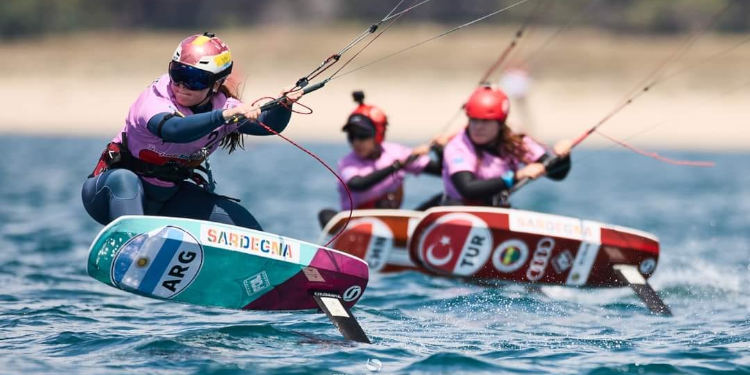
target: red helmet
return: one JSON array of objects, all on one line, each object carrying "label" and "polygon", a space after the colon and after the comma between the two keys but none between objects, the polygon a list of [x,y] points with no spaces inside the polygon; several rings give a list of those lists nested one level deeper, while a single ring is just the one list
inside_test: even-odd
[{"label": "red helmet", "polygon": [[355,101],[359,103],[359,105],[349,116],[342,130],[345,131],[350,131],[353,127],[362,128],[369,128],[374,135],[375,141],[378,143],[382,143],[385,137],[386,127],[388,124],[387,117],[381,109],[375,106],[364,104],[364,93],[361,91],[356,91],[352,94]]},{"label": "red helmet", "polygon": [[496,120],[503,123],[507,117],[509,112],[510,102],[505,93],[499,89],[494,89],[489,86],[481,86],[474,91],[465,105],[465,111],[468,117],[476,119]]}]

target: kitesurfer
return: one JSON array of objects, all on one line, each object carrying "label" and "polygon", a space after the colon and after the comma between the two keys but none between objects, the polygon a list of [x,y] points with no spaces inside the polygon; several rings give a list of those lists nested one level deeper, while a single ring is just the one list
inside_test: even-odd
[{"label": "kitesurfer", "polygon": [[[346,190],[343,186],[339,186],[341,210],[381,208],[397,209],[401,207],[403,196],[403,182],[407,173],[416,175],[423,173],[440,176],[442,165],[442,148],[446,143],[434,142],[430,145],[420,145],[412,149],[397,143],[384,141],[388,120],[384,112],[378,107],[364,103],[364,92],[355,90],[353,97],[358,106],[349,116],[342,130],[346,136],[353,151],[339,160],[338,167],[341,176],[352,195],[353,207],[350,203]],[[322,225],[335,214],[334,210],[326,209],[318,214]],[[416,209],[424,209],[437,204],[439,200],[433,202],[429,200]],[[431,149],[436,155],[435,160],[430,157]]]},{"label": "kitesurfer", "polygon": [[189,36],[180,42],[169,63],[168,72],[149,85],[131,106],[122,131],[108,144],[94,170],[83,185],[82,197],[85,210],[97,221],[105,225],[121,215],[154,215],[193,218],[232,224],[257,229],[262,229],[254,217],[235,200],[213,192],[214,184],[206,158],[221,146],[232,153],[238,147],[243,148],[243,134],[263,136],[273,134],[260,124],[263,123],[278,133],[285,129],[291,117],[290,105],[302,95],[301,91],[281,93],[286,96],[283,104],[264,111],[249,103],[243,103],[238,98],[239,81],[231,74],[234,63],[228,46],[211,32]]},{"label": "kitesurfer", "polygon": [[[560,140],[550,152],[529,136],[513,132],[506,123],[509,112],[509,100],[505,93],[499,89],[488,86],[480,86],[472,94],[465,105],[465,112],[469,121],[464,131],[460,132],[448,142],[444,149],[442,174],[445,191],[442,204],[450,205],[454,204],[498,206],[507,204],[502,193],[512,187],[516,182],[526,178],[535,179],[543,175],[555,180],[562,180],[567,174],[571,165],[569,155],[572,144],[569,140]],[[545,162],[557,161],[545,168]]]}]

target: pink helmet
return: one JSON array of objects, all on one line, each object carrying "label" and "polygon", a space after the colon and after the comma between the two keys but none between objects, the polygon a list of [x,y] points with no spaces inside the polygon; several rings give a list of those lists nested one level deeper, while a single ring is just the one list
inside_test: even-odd
[{"label": "pink helmet", "polygon": [[231,73],[233,64],[230,50],[226,44],[212,33],[207,33],[193,35],[188,37],[179,43],[173,55],[170,65],[170,75],[174,81],[183,83],[192,89],[202,89],[210,86],[215,82],[226,77]]}]

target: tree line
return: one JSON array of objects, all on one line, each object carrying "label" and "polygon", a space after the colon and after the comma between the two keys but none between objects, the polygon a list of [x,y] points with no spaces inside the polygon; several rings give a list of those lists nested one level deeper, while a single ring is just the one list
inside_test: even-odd
[{"label": "tree line", "polygon": [[[372,22],[384,16],[396,1],[372,0],[40,0],[1,0],[0,5],[0,30],[6,38],[24,38],[48,34],[92,30],[197,30],[275,24],[325,25],[335,22]],[[554,26],[571,22],[577,26],[585,26],[630,33],[675,33],[684,32],[704,23],[731,1],[731,8],[716,21],[712,29],[721,32],[746,32],[750,24],[750,0],[531,0],[510,11],[492,18],[486,23],[497,24],[518,23],[530,18],[533,23]],[[513,3],[518,0],[433,0],[405,16],[398,22],[428,22],[455,24],[467,21]],[[417,1],[404,1],[404,7]]]}]

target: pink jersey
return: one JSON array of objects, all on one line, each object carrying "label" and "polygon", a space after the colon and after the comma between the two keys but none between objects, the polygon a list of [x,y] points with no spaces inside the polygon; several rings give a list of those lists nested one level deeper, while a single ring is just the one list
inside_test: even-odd
[{"label": "pink jersey", "polygon": [[519,161],[512,157],[500,157],[483,151],[480,159],[474,146],[471,141],[467,132],[455,137],[445,146],[443,156],[443,167],[442,174],[445,192],[449,199],[458,200],[463,199],[451,180],[451,175],[463,171],[473,172],[481,180],[500,177],[510,170],[516,171],[522,162],[532,162],[537,160],[547,152],[542,145],[525,135],[523,139],[523,145],[527,151],[523,161]]},{"label": "pink jersey", "polygon": [[[354,177],[367,175],[376,170],[382,169],[391,165],[397,160],[404,161],[411,153],[411,149],[396,143],[382,142],[383,152],[377,160],[368,159],[362,160],[353,152],[349,154],[340,160],[338,166],[342,179],[347,183]],[[430,161],[429,155],[423,155],[413,162],[378,183],[369,190],[362,192],[352,192],[352,197],[355,209],[366,203],[373,202],[389,193],[396,192],[402,185],[406,173],[418,174],[422,172]],[[342,210],[350,209],[348,197],[344,188],[339,186]]]},{"label": "pink jersey", "polygon": [[[121,133],[126,132],[128,147],[131,154],[144,161],[165,160],[176,160],[183,164],[198,164],[217,148],[219,142],[225,135],[237,131],[238,124],[229,124],[221,126],[209,134],[197,140],[187,143],[175,143],[165,142],[147,128],[148,121],[154,116],[160,113],[175,113],[186,116],[193,114],[191,110],[178,104],[170,87],[170,76],[166,73],[150,85],[138,98],[130,108],[124,128],[112,141],[121,143]],[[223,93],[216,93],[211,99],[214,109],[222,109],[233,108],[241,103],[233,98],[227,98]],[[154,178],[143,178],[149,183],[160,186],[171,187],[175,184]]]}]

